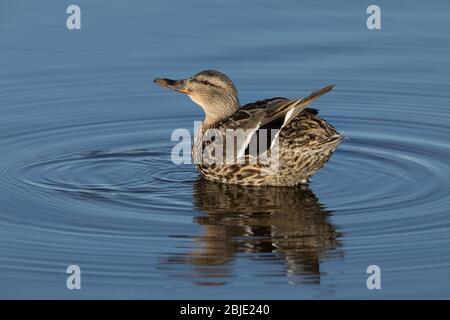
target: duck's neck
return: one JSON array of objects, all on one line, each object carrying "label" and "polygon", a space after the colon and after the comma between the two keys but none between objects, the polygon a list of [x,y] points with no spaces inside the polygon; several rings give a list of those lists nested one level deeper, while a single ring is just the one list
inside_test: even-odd
[{"label": "duck's neck", "polygon": [[233,115],[239,108],[239,102],[237,99],[233,101],[228,101],[225,103],[217,102],[205,108],[204,109],[205,113],[205,117],[202,124],[202,127],[209,128]]},{"label": "duck's neck", "polygon": [[229,94],[218,97],[217,96],[213,97],[205,96],[200,99],[196,99],[196,97],[191,96],[191,99],[201,107],[205,113],[205,117],[202,123],[202,131],[212,127],[216,124],[226,119],[235,113],[240,107],[238,97],[234,95]]}]

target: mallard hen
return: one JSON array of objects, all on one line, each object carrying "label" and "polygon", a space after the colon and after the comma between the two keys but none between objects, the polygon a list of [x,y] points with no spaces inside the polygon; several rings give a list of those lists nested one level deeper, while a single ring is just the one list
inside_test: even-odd
[{"label": "mallard hen", "polygon": [[279,97],[262,100],[240,106],[237,91],[231,80],[223,73],[213,70],[205,70],[187,79],[177,80],[155,78],[154,83],[186,94],[204,110],[205,117],[197,133],[192,150],[193,159],[200,173],[207,179],[232,184],[255,185],[290,186],[307,183],[309,178],[326,163],[343,138],[334,127],[318,116],[318,111],[307,107],[318,98],[333,89],[334,85],[327,86],[301,99],[288,99]]}]

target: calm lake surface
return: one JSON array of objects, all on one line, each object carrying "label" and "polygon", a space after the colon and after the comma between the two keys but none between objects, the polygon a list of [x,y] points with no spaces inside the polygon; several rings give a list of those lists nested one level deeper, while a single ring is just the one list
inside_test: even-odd
[{"label": "calm lake surface", "polygon": [[[407,2],[378,1],[382,11],[382,30],[370,32],[366,26],[366,2],[354,1],[335,3],[312,1],[251,1],[222,4],[217,1],[76,1],[82,12],[82,30],[68,31],[66,25],[68,1],[2,1],[0,10],[0,298],[142,298],[155,299],[188,298],[269,298],[273,299],[360,298],[450,298],[450,2]],[[242,103],[275,96],[300,97],[333,82],[337,88],[314,103],[320,114],[348,138],[306,188],[249,188],[221,185],[201,180],[192,165],[173,165],[169,154],[176,143],[169,139],[174,128],[193,129],[193,121],[202,119],[201,110],[185,97],[153,85],[154,77],[182,78],[208,68],[222,70],[235,81]],[[66,268],[74,263],[82,270],[82,290],[66,289]],[[367,290],[368,265],[379,265],[382,273],[382,290]]]}]

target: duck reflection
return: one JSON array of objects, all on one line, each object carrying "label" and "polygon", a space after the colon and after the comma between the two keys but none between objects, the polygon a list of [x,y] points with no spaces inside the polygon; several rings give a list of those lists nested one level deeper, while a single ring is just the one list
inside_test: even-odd
[{"label": "duck reflection", "polygon": [[256,265],[260,260],[271,264],[268,270],[263,268],[259,271],[264,275],[279,269],[279,261],[283,262],[283,274],[289,276],[304,275],[308,277],[292,277],[289,281],[320,283],[320,262],[336,255],[341,256],[339,240],[340,235],[329,221],[330,212],[324,209],[312,191],[306,186],[292,188],[270,187],[255,187],[223,184],[200,179],[193,184],[194,208],[203,211],[206,215],[197,216],[193,220],[203,227],[201,233],[197,238],[196,248],[184,255],[170,258],[167,262],[193,265],[193,274],[188,275],[197,279],[202,284],[221,284],[234,273],[232,263],[237,255],[243,254],[253,260]]}]

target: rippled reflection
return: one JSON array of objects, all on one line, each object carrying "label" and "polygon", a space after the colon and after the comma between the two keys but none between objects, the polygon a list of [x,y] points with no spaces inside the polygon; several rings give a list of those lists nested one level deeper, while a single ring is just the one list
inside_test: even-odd
[{"label": "rippled reflection", "polygon": [[222,184],[199,179],[193,185],[194,207],[206,213],[193,218],[195,222],[203,227],[197,239],[196,248],[184,255],[170,258],[166,262],[176,264],[188,264],[194,267],[191,276],[201,284],[222,284],[227,280],[215,281],[219,278],[233,277],[233,260],[242,253],[256,264],[261,260],[283,261],[282,273],[278,276],[307,276],[288,280],[292,282],[320,283],[320,265],[322,260],[334,256],[341,256],[339,238],[340,234],[329,220],[331,212],[324,209],[315,195],[307,186],[292,188],[239,186]]}]

